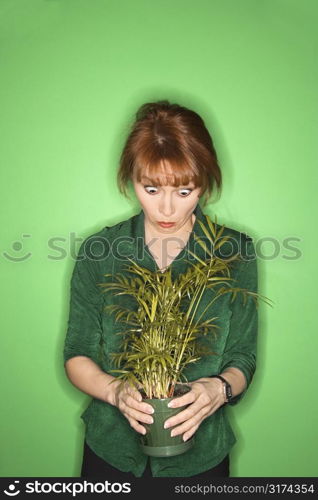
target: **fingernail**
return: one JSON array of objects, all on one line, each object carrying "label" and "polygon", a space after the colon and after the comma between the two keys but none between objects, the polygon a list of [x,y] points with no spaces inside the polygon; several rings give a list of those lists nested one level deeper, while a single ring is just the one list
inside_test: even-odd
[{"label": "fingernail", "polygon": [[169,402],[167,406],[170,408],[171,408],[175,405],[173,405],[173,401]]},{"label": "fingernail", "polygon": [[164,429],[168,429],[170,426],[170,424],[166,422],[165,421],[164,428]]},{"label": "fingernail", "polygon": [[153,423],[153,418],[150,417],[147,421],[150,425],[151,424]]},{"label": "fingernail", "polygon": [[175,436],[175,432],[173,429],[171,432],[171,437],[174,437]]}]

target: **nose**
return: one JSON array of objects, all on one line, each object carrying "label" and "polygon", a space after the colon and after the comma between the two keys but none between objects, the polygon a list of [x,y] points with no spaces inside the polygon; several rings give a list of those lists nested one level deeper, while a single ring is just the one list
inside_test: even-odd
[{"label": "nose", "polygon": [[164,193],[160,201],[159,210],[162,215],[166,218],[167,218],[171,217],[174,213],[175,212],[174,203],[172,197],[172,195],[166,193],[165,195]]}]

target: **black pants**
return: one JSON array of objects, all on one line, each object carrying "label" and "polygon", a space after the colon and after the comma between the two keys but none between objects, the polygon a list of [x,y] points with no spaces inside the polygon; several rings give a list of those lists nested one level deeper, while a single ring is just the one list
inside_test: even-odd
[{"label": "black pants", "polygon": [[[115,468],[94,453],[85,441],[84,444],[84,452],[81,473],[81,477],[102,477],[113,480],[114,479],[118,480],[137,479],[131,472],[123,472]],[[196,478],[209,479],[215,477],[229,477],[229,455],[227,455],[221,463],[209,470],[194,476]],[[150,465],[148,460],[147,465],[142,477],[152,477]]]}]

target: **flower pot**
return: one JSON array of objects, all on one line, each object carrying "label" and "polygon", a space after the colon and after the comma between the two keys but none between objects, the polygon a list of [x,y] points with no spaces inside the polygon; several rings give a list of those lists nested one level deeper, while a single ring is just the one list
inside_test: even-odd
[{"label": "flower pot", "polygon": [[[165,457],[178,455],[183,453],[190,449],[194,444],[194,440],[193,436],[189,441],[183,442],[183,434],[173,437],[170,436],[172,428],[164,429],[164,424],[166,420],[184,410],[188,405],[178,408],[170,408],[166,405],[177,396],[174,397],[162,399],[144,399],[143,401],[151,405],[154,409],[154,413],[152,414],[153,420],[153,424],[141,424],[146,428],[147,432],[144,436],[141,437],[141,448],[146,455],[157,457]],[[178,396],[180,396],[190,391],[191,387],[187,385],[180,385],[176,384],[176,389]]]}]

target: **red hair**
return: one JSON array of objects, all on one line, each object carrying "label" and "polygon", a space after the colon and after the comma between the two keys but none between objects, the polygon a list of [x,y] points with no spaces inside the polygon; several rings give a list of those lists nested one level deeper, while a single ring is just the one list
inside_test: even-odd
[{"label": "red hair", "polygon": [[156,102],[145,103],[137,111],[135,121],[122,151],[117,179],[119,190],[127,196],[126,189],[127,183],[135,177],[140,183],[142,176],[146,176],[156,185],[161,185],[163,173],[165,184],[170,184],[176,187],[186,185],[193,181],[195,186],[201,188],[200,195],[207,194],[207,199],[211,194],[215,184],[219,190],[223,181],[212,139],[202,119],[196,112],[165,100]]}]

